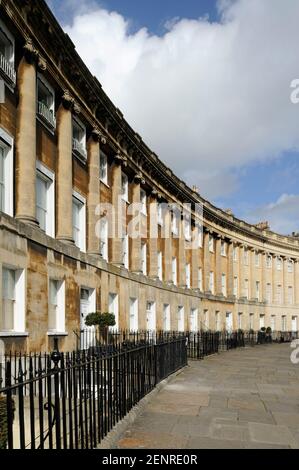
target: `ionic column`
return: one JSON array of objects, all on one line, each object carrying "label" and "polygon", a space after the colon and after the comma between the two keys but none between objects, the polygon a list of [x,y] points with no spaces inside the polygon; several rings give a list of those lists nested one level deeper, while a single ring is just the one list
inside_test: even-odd
[{"label": "ionic column", "polygon": [[100,150],[100,142],[105,144],[105,138],[103,137],[98,129],[93,129],[92,134],[87,143],[88,163],[88,184],[87,207],[87,253],[99,255],[100,242],[96,231],[96,227],[98,220],[98,215],[96,215],[96,208],[100,202],[100,184],[99,180]]},{"label": "ionic column", "polygon": [[36,67],[39,56],[38,52],[33,46],[29,39],[24,47],[24,56],[21,60],[17,75],[18,79],[19,101],[17,112],[16,152],[16,217],[27,223],[37,224],[36,215],[36,102],[37,98],[36,93]]},{"label": "ionic column", "polygon": [[118,265],[122,265],[122,227],[123,223],[122,216],[122,200],[121,196],[122,192],[122,165],[126,165],[126,159],[118,154],[114,158],[114,162],[112,168],[112,203],[114,215],[113,219],[113,223],[111,228],[112,232],[111,249],[111,253],[112,263]]},{"label": "ionic column", "polygon": [[131,267],[132,271],[137,272],[141,272],[141,218],[140,195],[140,184],[143,180],[142,175],[136,174],[132,186],[132,197],[133,211],[131,215],[135,222],[132,226],[132,230],[138,232],[138,235],[133,233],[128,235],[132,235],[131,242]]},{"label": "ionic column", "polygon": [[239,248],[239,292],[240,292],[239,296],[244,298],[245,294],[245,288],[244,290],[245,285],[244,283],[245,279],[244,266],[244,253],[245,249],[244,245],[240,245]]},{"label": "ionic column", "polygon": [[262,296],[261,300],[264,301],[266,300],[267,296],[267,277],[266,273],[267,267],[266,268],[267,258],[267,254],[266,252],[262,252],[261,254],[261,258],[262,280]]},{"label": "ionic column", "polygon": [[289,287],[288,278],[288,260],[286,257],[282,257],[283,271],[283,280],[282,284],[283,294],[283,302],[285,306],[288,305],[288,285]]},{"label": "ionic column", "polygon": [[203,255],[204,257],[204,261],[203,266],[204,264],[203,271],[204,269],[203,276],[203,288],[205,292],[211,291],[210,290],[210,269],[211,265],[210,261],[209,242],[209,236],[210,232],[206,230],[203,234],[204,241],[203,243],[204,251]]},{"label": "ionic column", "polygon": [[250,291],[249,298],[251,299],[255,299],[256,297],[256,280],[258,280],[257,275],[255,264],[255,250],[252,248],[248,248],[249,252],[249,281]]},{"label": "ionic column", "polygon": [[158,209],[157,205],[158,203],[157,198],[158,194],[156,190],[153,190],[150,196],[149,212],[148,223],[148,235],[149,233],[148,248],[149,253],[148,262],[149,260],[148,267],[148,272],[150,277],[157,279],[158,277],[158,216]]},{"label": "ionic column", "polygon": [[164,267],[165,267],[164,271],[165,281],[169,283],[172,283],[172,242],[171,219],[171,212],[168,208],[165,214],[164,225],[163,235],[164,239]]},{"label": "ionic column", "polygon": [[232,297],[234,294],[234,268],[233,253],[233,249],[234,245],[232,241],[229,241],[228,246],[227,254],[228,262],[228,275],[227,284],[228,292],[227,290],[228,297]]},{"label": "ionic column", "polygon": [[222,273],[221,252],[221,244],[222,238],[219,236],[217,236],[216,241],[216,248],[215,265],[215,282],[216,284],[215,289],[216,295],[222,295]]},{"label": "ionic column", "polygon": [[193,228],[192,233],[192,242],[191,240],[192,245],[191,250],[192,248],[191,257],[191,287],[194,289],[198,289],[198,280],[199,258],[199,232],[198,234],[199,229],[197,225],[196,224]]},{"label": "ionic column", "polygon": [[57,164],[57,234],[56,238],[67,243],[73,243],[72,203],[72,190],[73,192],[72,171],[72,110],[77,112],[80,110],[76,107],[74,99],[70,95],[68,91],[65,91],[61,103],[57,112],[57,132],[58,136],[57,147],[57,155],[58,159]]},{"label": "ionic column", "polygon": [[178,278],[179,286],[181,287],[185,287],[186,285],[186,263],[185,242],[184,220],[183,216],[179,221],[179,225],[178,256]]}]

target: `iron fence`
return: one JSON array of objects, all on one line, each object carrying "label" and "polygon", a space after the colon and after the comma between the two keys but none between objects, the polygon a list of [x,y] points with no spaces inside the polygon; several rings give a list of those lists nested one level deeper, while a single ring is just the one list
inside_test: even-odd
[{"label": "iron fence", "polygon": [[[6,435],[8,449],[54,449],[95,448],[107,434],[130,410],[134,406],[162,380],[187,364],[186,337],[180,336],[161,340],[155,343],[130,343],[114,346],[113,350],[106,348],[97,348],[71,353],[62,353],[55,351],[50,355],[15,357],[18,366],[13,365],[12,357],[8,357],[4,363],[5,377],[4,387],[0,391],[0,396],[6,400],[6,412],[5,429],[0,431]],[[15,378],[12,364],[17,372]]]}]

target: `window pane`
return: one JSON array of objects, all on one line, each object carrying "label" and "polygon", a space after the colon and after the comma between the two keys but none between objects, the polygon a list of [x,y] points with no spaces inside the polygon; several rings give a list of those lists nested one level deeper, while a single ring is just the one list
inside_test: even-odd
[{"label": "window pane", "polygon": [[5,158],[4,149],[0,147],[0,210],[4,211],[5,209]]},{"label": "window pane", "polygon": [[13,300],[15,300],[15,271],[10,269],[3,268],[2,273],[2,295],[4,299]]},{"label": "window pane", "polygon": [[50,280],[50,290],[49,301],[51,305],[56,306],[57,306],[57,300],[58,286],[58,282],[54,280]]}]

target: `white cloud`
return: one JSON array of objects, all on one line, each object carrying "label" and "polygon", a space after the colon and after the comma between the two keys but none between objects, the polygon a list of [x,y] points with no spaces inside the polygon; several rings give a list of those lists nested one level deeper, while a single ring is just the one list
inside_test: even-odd
[{"label": "white cloud", "polygon": [[205,17],[197,20],[178,19],[168,22],[163,37],[152,35],[144,28],[131,35],[129,22],[119,14],[94,6],[84,14],[80,8],[71,25],[64,27],[76,46],[79,53],[92,71],[99,79],[108,95],[124,113],[127,120],[143,137],[147,144],[180,176],[184,178],[191,184],[198,184],[205,197],[213,198],[236,187],[237,183],[230,172],[230,168],[240,167],[257,160],[275,158],[288,149],[299,149],[299,106],[290,103],[290,82],[299,76],[298,48],[299,40],[299,2],[295,0],[284,2],[280,0],[222,0],[218,5],[222,15],[221,23],[210,23]]},{"label": "white cloud", "polygon": [[299,232],[299,195],[286,194],[282,194],[276,202],[260,207],[248,213],[247,219],[253,223],[256,223],[262,220],[266,220],[269,221],[271,229],[279,233],[290,234],[294,231]]}]

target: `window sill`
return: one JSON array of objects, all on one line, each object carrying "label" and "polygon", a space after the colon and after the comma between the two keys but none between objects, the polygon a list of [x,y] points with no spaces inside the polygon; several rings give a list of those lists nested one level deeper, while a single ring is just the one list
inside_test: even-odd
[{"label": "window sill", "polygon": [[29,333],[27,332],[20,332],[10,331],[6,331],[4,332],[0,332],[0,337],[25,337],[29,336]]},{"label": "window sill", "polygon": [[109,186],[108,182],[103,181],[105,180],[100,179],[100,183],[104,185],[109,189],[110,189],[110,184]]},{"label": "window sill", "polygon": [[51,331],[48,331],[47,334],[49,336],[68,336],[68,332]]},{"label": "window sill", "polygon": [[37,121],[50,133],[54,136],[55,134],[56,126],[54,127],[44,119],[38,114],[36,116]]}]

